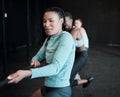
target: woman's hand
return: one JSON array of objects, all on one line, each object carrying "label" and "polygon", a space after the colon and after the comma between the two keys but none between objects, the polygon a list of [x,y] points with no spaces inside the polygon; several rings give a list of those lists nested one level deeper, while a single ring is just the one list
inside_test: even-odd
[{"label": "woman's hand", "polygon": [[32,60],[31,63],[31,65],[34,65],[34,67],[39,67],[40,66],[40,62],[38,61]]},{"label": "woman's hand", "polygon": [[32,75],[32,74],[31,70],[19,70],[15,72],[16,73],[10,74],[7,78],[9,79],[7,80],[11,80],[7,83],[17,83],[23,79]]}]

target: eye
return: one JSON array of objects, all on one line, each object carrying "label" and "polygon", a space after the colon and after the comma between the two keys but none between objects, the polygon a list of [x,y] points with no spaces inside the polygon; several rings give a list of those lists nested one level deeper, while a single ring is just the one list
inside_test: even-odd
[{"label": "eye", "polygon": [[54,20],[49,20],[49,22],[54,22]]}]

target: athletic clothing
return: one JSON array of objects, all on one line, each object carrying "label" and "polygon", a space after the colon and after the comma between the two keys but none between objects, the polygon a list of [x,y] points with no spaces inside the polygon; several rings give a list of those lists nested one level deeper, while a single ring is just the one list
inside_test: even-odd
[{"label": "athletic clothing", "polygon": [[69,33],[65,31],[62,32],[56,35],[51,36],[49,40],[47,42],[47,38],[45,41],[43,45],[36,55],[34,56],[32,60],[36,60],[40,61],[44,59],[45,57],[47,65],[39,68],[31,69],[32,73],[32,74],[31,78],[44,77],[45,77],[45,86],[50,87],[65,87],[70,85],[69,78],[70,80],[71,68],[72,70],[75,54],[75,46],[73,38],[70,33]]},{"label": "athletic clothing", "polygon": [[87,48],[89,48],[89,42],[88,37],[85,31],[82,35],[82,38],[79,40],[75,40],[75,43],[76,47],[80,47],[83,46]]},{"label": "athletic clothing", "polygon": [[41,89],[42,96],[47,97],[71,97],[71,87],[70,86],[59,88],[54,88],[43,86]]},{"label": "athletic clothing", "polygon": [[78,85],[78,80],[74,79],[77,73],[80,73],[81,69],[85,66],[86,62],[87,64],[88,54],[89,42],[88,37],[86,32],[85,31],[82,35],[82,38],[80,40],[76,40],[75,42],[76,48],[83,47],[84,47],[86,48],[82,51],[77,51],[76,49],[75,60],[72,70],[70,79],[71,87],[73,87]]}]

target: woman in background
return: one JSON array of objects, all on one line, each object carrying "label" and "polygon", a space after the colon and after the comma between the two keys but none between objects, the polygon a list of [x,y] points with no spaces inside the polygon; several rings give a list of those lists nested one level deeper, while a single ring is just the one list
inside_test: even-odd
[{"label": "woman in background", "polygon": [[83,79],[79,78],[79,75],[76,79],[76,75],[78,75],[78,74],[87,62],[88,56],[89,41],[86,31],[83,27],[82,24],[82,20],[79,18],[74,20],[74,24],[73,21],[73,17],[71,13],[69,12],[65,12],[65,27],[67,32],[68,30],[70,34],[71,33],[74,39],[76,47],[76,51],[75,60],[72,70],[70,79],[71,87],[77,86],[83,84],[83,87],[86,88],[94,78],[95,77],[90,77],[86,79]]}]

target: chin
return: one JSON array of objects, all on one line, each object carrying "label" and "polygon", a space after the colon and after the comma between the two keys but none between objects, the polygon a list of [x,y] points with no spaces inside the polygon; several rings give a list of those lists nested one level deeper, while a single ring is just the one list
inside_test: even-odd
[{"label": "chin", "polygon": [[51,34],[53,33],[47,32],[45,33],[49,36],[53,35]]}]

